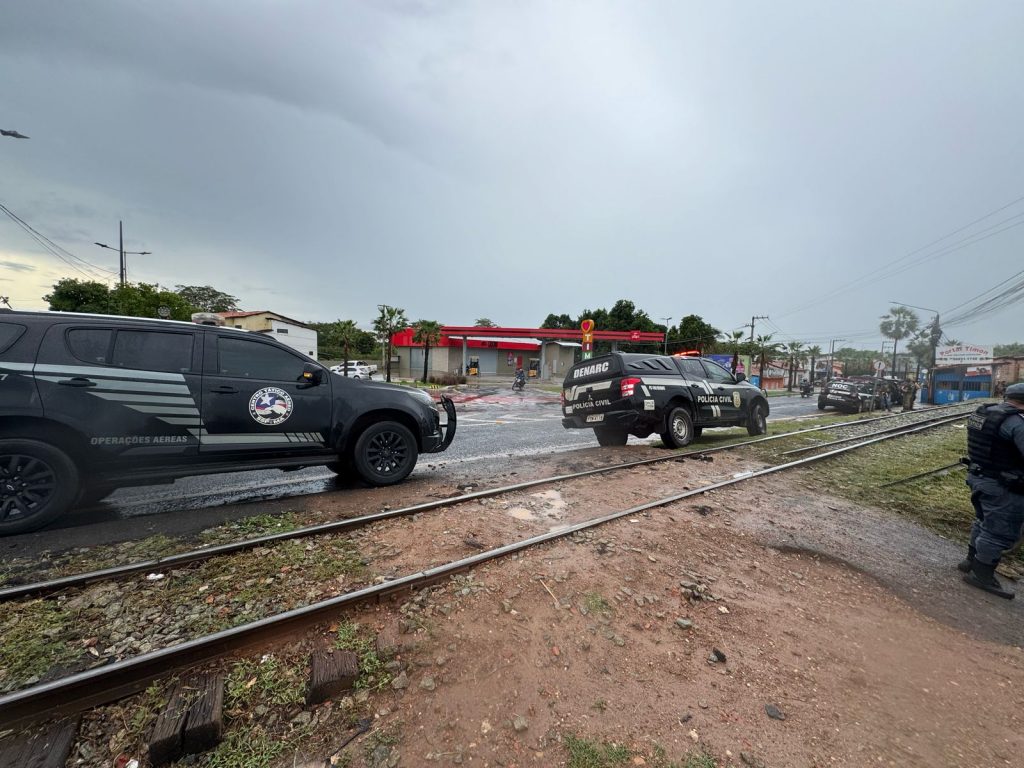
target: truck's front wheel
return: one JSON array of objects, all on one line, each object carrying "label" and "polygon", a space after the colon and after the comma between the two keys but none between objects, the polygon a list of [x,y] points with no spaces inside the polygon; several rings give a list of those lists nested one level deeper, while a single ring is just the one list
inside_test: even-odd
[{"label": "truck's front wheel", "polygon": [[762,403],[755,403],[752,407],[748,418],[747,431],[750,436],[757,436],[765,434],[767,430],[765,407]]},{"label": "truck's front wheel", "polygon": [[397,422],[387,421],[373,424],[361,433],[355,444],[353,452],[353,464],[360,478],[371,485],[384,486],[395,484],[405,479],[414,468],[418,457],[418,450],[415,438],[408,428]]},{"label": "truck's front wheel", "polygon": [[666,422],[666,431],[661,434],[663,442],[670,448],[681,448],[691,443],[695,436],[692,416],[686,407],[675,407],[669,412]]}]

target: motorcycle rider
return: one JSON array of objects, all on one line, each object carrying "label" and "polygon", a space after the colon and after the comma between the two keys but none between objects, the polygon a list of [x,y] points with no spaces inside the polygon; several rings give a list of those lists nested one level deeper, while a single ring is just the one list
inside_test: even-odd
[{"label": "motorcycle rider", "polygon": [[525,388],[526,380],[525,370],[521,367],[518,367],[515,372],[515,376],[512,388],[514,390],[519,389],[521,390]]},{"label": "motorcycle rider", "polygon": [[967,422],[967,440],[969,460],[967,484],[971,489],[971,500],[976,512],[976,519],[972,526],[967,558],[957,566],[968,584],[1006,599],[1013,599],[1014,593],[1005,589],[993,574],[1003,554],[1015,546],[1020,539],[1024,522],[1024,383],[1017,383],[1005,388],[1005,402],[980,406]]},{"label": "motorcycle rider", "polygon": [[800,380],[800,391],[802,397],[810,396],[812,389],[811,385],[808,379],[805,377]]}]

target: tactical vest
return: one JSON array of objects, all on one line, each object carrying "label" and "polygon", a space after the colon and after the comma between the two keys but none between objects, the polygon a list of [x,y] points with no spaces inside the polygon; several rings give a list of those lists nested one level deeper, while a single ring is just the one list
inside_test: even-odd
[{"label": "tactical vest", "polygon": [[1000,473],[1010,473],[1024,478],[1024,459],[1013,442],[1000,436],[999,431],[1005,420],[1022,412],[1010,405],[1003,404],[981,406],[969,417],[967,425],[967,444],[969,457],[972,463],[978,466],[983,474],[996,476]]}]

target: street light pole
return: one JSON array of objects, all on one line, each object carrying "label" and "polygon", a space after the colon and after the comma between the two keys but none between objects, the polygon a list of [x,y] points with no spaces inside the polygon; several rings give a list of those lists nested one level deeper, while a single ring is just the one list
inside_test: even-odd
[{"label": "street light pole", "polygon": [[124,250],[123,237],[123,221],[119,221],[119,247],[116,249],[108,245],[98,242],[93,243],[106,249],[119,251],[119,281],[122,288],[126,285],[127,278],[126,255],[152,255],[151,252],[132,252]]},{"label": "street light pole", "polygon": [[669,328],[669,323],[672,318],[668,316],[660,318],[665,321],[666,330],[664,336],[664,354],[668,355],[667,354],[667,344]]}]

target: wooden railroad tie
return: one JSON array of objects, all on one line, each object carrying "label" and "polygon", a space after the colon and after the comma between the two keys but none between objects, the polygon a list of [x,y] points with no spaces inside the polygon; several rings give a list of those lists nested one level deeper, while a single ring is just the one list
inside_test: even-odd
[{"label": "wooden railroad tie", "polygon": [[0,767],[35,768],[63,768],[68,758],[78,727],[78,717],[48,724],[44,728],[25,732],[0,743]]},{"label": "wooden railroad tie", "polygon": [[223,721],[222,712],[224,688],[222,675],[211,673],[193,676],[181,682],[174,688],[166,708],[158,717],[149,740],[149,758],[152,766],[161,766],[172,762],[185,755],[198,753],[209,749],[220,742],[223,731]]},{"label": "wooden railroad tie", "polygon": [[306,697],[307,706],[316,705],[335,697],[339,694],[352,689],[359,675],[359,658],[354,652],[345,650],[330,650],[325,649],[314,652],[311,657],[309,685]]}]

